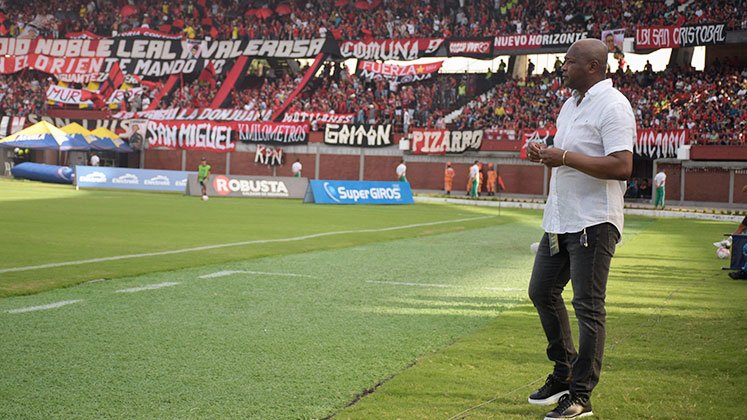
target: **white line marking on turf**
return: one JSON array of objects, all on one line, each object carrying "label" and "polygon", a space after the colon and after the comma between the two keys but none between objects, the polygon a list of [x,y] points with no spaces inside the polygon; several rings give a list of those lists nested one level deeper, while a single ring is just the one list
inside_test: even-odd
[{"label": "white line marking on turf", "polygon": [[175,286],[181,283],[175,282],[164,282],[162,283],[152,284],[139,287],[118,290],[114,293],[131,293],[149,290],[153,290],[168,287]]},{"label": "white line marking on turf", "polygon": [[[405,282],[381,281],[372,280],[368,280],[367,283],[401,286],[429,287],[442,288],[465,287],[460,285],[440,284],[421,283]],[[497,291],[522,291],[525,289],[515,288],[487,288],[481,287],[480,289],[486,290]]]},{"label": "white line marking on turf", "polygon": [[231,243],[210,245],[173,250],[156,252],[113,256],[83,260],[44,264],[34,266],[16,267],[0,269],[0,273],[28,271],[49,268],[54,268],[73,265],[78,265],[103,262],[136,258],[177,254],[238,246],[299,241],[329,236],[360,233],[369,233],[382,232],[437,225],[473,221],[494,217],[496,216],[482,216],[478,217],[457,219],[415,224],[395,226],[385,228],[337,231],[329,232],[324,232],[294,237],[273,239],[255,240]]},{"label": "white line marking on turf", "polygon": [[400,282],[378,281],[370,280],[366,283],[381,284],[393,285],[402,286],[427,287],[446,288],[454,287],[454,285],[442,284],[415,283],[407,282]]},{"label": "white line marking on turf", "polygon": [[36,306],[23,308],[13,309],[5,312],[13,314],[19,313],[23,313],[41,310],[53,309],[68,305],[77,303],[83,300],[69,300],[67,301],[62,301],[45,305]]},{"label": "white line marking on turf", "polygon": [[301,274],[289,273],[262,272],[260,271],[233,270],[229,270],[225,271],[221,271],[200,276],[198,277],[202,279],[211,278],[215,278],[233,275],[234,274],[253,274],[271,276],[279,276],[300,277],[315,278],[315,276]]}]

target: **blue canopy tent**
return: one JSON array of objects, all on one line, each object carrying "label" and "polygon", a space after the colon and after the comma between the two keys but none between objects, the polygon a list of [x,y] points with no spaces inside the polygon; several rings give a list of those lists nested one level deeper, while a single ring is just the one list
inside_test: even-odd
[{"label": "blue canopy tent", "polygon": [[63,131],[45,121],[40,122],[8,136],[0,140],[0,147],[11,148],[19,147],[24,149],[65,151],[76,150],[89,150],[90,146],[84,138],[73,138]]}]

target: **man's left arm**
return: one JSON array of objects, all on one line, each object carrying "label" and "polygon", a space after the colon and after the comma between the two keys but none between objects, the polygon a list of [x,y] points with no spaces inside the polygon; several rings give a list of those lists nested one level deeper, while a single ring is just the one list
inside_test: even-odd
[{"label": "man's left arm", "polygon": [[628,104],[618,102],[607,107],[603,112],[600,129],[602,142],[606,153],[606,156],[591,156],[581,153],[552,147],[540,149],[539,153],[542,163],[549,167],[568,166],[599,179],[627,180],[632,173],[633,159],[632,151],[635,138],[635,121],[632,110]]},{"label": "man's left arm", "polygon": [[553,167],[564,165],[573,168],[596,178],[602,179],[627,180],[630,176],[632,172],[633,156],[632,152],[626,150],[614,152],[606,156],[600,157],[589,156],[578,152],[573,152],[556,148],[541,149],[540,154],[542,161],[546,166]]}]

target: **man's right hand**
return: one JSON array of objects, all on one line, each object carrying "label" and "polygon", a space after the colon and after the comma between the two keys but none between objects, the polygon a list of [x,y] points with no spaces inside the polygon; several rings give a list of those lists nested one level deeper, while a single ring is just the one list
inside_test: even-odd
[{"label": "man's right hand", "polygon": [[527,145],[527,156],[530,161],[540,163],[540,150],[547,147],[546,143],[536,142],[529,142]]}]

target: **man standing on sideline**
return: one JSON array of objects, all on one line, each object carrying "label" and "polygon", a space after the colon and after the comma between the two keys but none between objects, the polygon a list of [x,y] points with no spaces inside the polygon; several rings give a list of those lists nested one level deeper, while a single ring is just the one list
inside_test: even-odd
[{"label": "man standing on sideline", "polygon": [[201,186],[203,199],[207,198],[207,192],[206,183],[209,179],[211,169],[211,165],[208,165],[206,157],[203,156],[201,159],[201,162],[198,168],[198,180]]},{"label": "man standing on sideline", "polygon": [[295,159],[297,160],[293,163],[291,168],[292,170],[293,177],[301,177],[302,165],[300,161],[300,159]]},{"label": "man standing on sideline", "polygon": [[396,172],[396,176],[398,177],[398,181],[401,182],[407,182],[406,175],[406,170],[407,170],[404,159],[403,158],[398,166],[397,165]]},{"label": "man standing on sideline", "polygon": [[655,194],[654,207],[655,211],[660,205],[662,210],[664,209],[665,198],[665,194],[666,174],[661,169],[654,177]]},{"label": "man standing on sideline", "polygon": [[90,165],[96,167],[98,167],[100,164],[100,159],[96,153],[94,152],[93,152],[90,158]]},{"label": "man standing on sideline", "polygon": [[[529,296],[537,310],[548,342],[546,352],[555,367],[543,386],[529,397],[529,403],[541,405],[558,403],[557,407],[548,413],[544,419],[566,419],[592,415],[591,395],[600,378],[605,340],[606,313],[605,308],[606,286],[612,257],[622,234],[625,181],[631,175],[636,127],[634,115],[629,101],[606,78],[607,47],[600,39],[583,39],[576,42],[568,49],[562,69],[565,85],[573,90],[573,96],[564,103],[557,118],[557,131],[552,148],[540,143],[529,143],[528,158],[552,168],[550,188],[542,223],[544,231],[536,256],[529,287]],[[579,328],[579,347],[576,351],[562,292],[570,279],[573,291],[573,304]]]},{"label": "man standing on sideline", "polygon": [[469,176],[470,182],[469,196],[473,198],[477,198],[478,194],[478,185],[480,181],[480,172],[479,161],[475,160],[473,165],[470,168]]},{"label": "man standing on sideline", "polygon": [[450,195],[453,185],[453,179],[455,175],[455,171],[452,167],[451,162],[447,162],[447,166],[444,173],[444,188],[447,195]]}]

